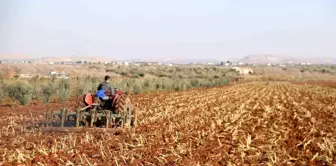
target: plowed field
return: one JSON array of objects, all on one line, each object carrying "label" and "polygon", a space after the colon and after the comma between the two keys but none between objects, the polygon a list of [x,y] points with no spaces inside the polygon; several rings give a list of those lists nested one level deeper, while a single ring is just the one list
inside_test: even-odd
[{"label": "plowed field", "polygon": [[[44,133],[28,131],[25,127],[43,120],[45,108],[39,105],[35,106],[15,108],[1,108],[0,157],[0,162],[5,165],[22,163],[29,165],[240,165],[244,164],[251,165],[336,165],[336,89],[311,85],[301,85],[279,82],[268,83],[263,82],[239,84],[215,88],[190,90],[182,92],[163,92],[138,95],[133,97],[133,103],[138,107],[138,127],[118,135],[105,133]],[[50,108],[58,106],[54,104]],[[74,104],[70,103],[69,107]]]}]

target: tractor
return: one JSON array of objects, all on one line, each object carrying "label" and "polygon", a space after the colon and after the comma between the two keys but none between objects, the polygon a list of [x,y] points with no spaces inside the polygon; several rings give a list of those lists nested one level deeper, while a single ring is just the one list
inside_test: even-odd
[{"label": "tractor", "polygon": [[77,98],[75,111],[69,111],[66,109],[62,109],[58,112],[48,111],[46,114],[46,120],[45,127],[48,127],[58,125],[63,128],[68,127],[77,127],[94,128],[117,128],[134,127],[136,122],[136,113],[131,102],[129,93],[120,91],[118,88],[115,88],[115,93],[111,94],[107,91],[102,90],[97,92],[96,94],[89,93],[78,96]]}]

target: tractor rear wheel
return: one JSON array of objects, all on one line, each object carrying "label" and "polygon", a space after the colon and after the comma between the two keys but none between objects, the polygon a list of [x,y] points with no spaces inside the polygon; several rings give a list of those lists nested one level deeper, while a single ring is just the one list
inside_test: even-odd
[{"label": "tractor rear wheel", "polygon": [[121,115],[121,116],[122,127],[131,126],[129,127],[134,127],[136,122],[135,109],[133,109],[133,106],[129,97],[125,94],[122,94],[118,99],[116,103],[116,107],[117,111],[115,111]]},{"label": "tractor rear wheel", "polygon": [[86,107],[87,105],[85,102],[85,96],[87,95],[84,94],[79,96],[78,96],[76,100],[76,108],[80,109]]}]

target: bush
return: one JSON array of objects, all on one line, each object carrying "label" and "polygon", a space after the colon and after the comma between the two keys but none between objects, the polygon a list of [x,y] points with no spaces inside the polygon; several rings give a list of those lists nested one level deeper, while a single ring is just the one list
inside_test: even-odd
[{"label": "bush", "polygon": [[140,73],[139,74],[140,77],[144,77],[145,75],[146,74],[142,72]]},{"label": "bush", "polygon": [[140,76],[138,74],[134,74],[130,77],[133,78],[139,78]]},{"label": "bush", "polygon": [[89,92],[93,92],[93,90],[97,90],[95,89],[99,86],[95,87],[97,85],[91,81],[93,80],[89,80],[79,79],[81,80],[77,80],[76,91],[75,90],[76,96],[77,96],[88,93]]},{"label": "bush", "polygon": [[31,86],[32,84],[32,100],[39,100],[41,98],[42,92],[41,85],[42,87],[41,80],[38,76],[34,76],[34,77],[28,80],[28,82]]},{"label": "bush", "polygon": [[86,77],[77,81],[77,88],[75,89],[76,91],[75,90],[76,95],[80,94],[81,93],[85,93],[89,92],[93,93],[96,92],[98,86],[100,82],[98,78],[87,76],[89,77]]},{"label": "bush", "polygon": [[33,85],[31,82],[32,88],[32,100],[39,100],[41,97],[42,92],[41,85],[42,84],[35,82],[37,83],[33,83]]},{"label": "bush", "polygon": [[81,83],[77,82],[76,89],[76,96],[79,96],[85,93],[84,91],[85,91],[83,86],[85,86]]},{"label": "bush", "polygon": [[88,88],[88,92],[91,92],[92,93],[97,91],[97,87],[99,86],[100,82],[98,79],[92,79],[89,81],[85,81],[85,83]]},{"label": "bush", "polygon": [[25,105],[29,103],[31,101],[32,97],[32,90],[33,90],[32,86],[28,83],[24,81],[18,81],[13,84],[8,86],[8,94],[11,99],[15,101],[20,101],[18,102],[22,105]]},{"label": "bush", "polygon": [[146,82],[145,80],[143,84],[144,88],[148,89],[150,87],[150,83],[147,79]]},{"label": "bush", "polygon": [[3,82],[0,84],[0,103],[2,103],[6,96],[6,91],[5,90],[6,88]]},{"label": "bush", "polygon": [[84,94],[86,90],[84,89],[86,89],[85,86],[89,84],[82,79],[80,79],[76,81],[76,91],[75,92],[76,96],[78,96]]},{"label": "bush", "polygon": [[114,70],[112,69],[107,69],[104,71],[109,72],[114,72]]},{"label": "bush", "polygon": [[136,94],[138,94],[142,92],[142,88],[137,84],[134,84],[133,88],[133,92]]},{"label": "bush", "polygon": [[51,97],[55,92],[56,94],[56,89],[55,84],[51,81],[49,81],[49,82],[42,85],[42,89],[43,99],[44,103],[47,104],[50,102]]},{"label": "bush", "polygon": [[192,87],[198,87],[199,85],[199,81],[197,79],[193,79],[193,81],[192,79],[190,83]]},{"label": "bush", "polygon": [[70,95],[70,91],[71,85],[70,81],[65,79],[61,79],[59,83],[59,98],[61,102],[66,102],[66,99],[67,101]]},{"label": "bush", "polygon": [[158,83],[157,82],[155,86],[156,90],[159,90],[161,87],[162,86]]},{"label": "bush", "polygon": [[124,72],[121,72],[120,75],[123,76],[128,76],[128,73]]},{"label": "bush", "polygon": [[330,73],[330,71],[326,69],[322,69],[321,72],[324,73]]}]

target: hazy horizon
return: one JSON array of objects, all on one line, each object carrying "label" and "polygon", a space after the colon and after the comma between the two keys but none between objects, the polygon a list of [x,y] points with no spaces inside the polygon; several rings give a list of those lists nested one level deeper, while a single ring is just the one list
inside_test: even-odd
[{"label": "hazy horizon", "polygon": [[106,57],[114,59],[152,59],[172,57],[191,59],[238,59],[248,55],[261,54],[270,54],[280,56],[299,58],[308,57],[336,57],[336,1],[328,0],[299,0],[293,1],[285,0],[279,1],[256,0],[252,1],[244,0],[231,1],[225,0],[214,0],[210,1],[192,0],[177,1],[173,0],[164,2],[151,0],[135,1],[126,0],[122,1],[98,1],[78,0],[68,1],[64,0],[54,1],[32,0],[2,0],[0,4],[0,55],[24,55],[33,57],[44,56],[93,56]]}]

